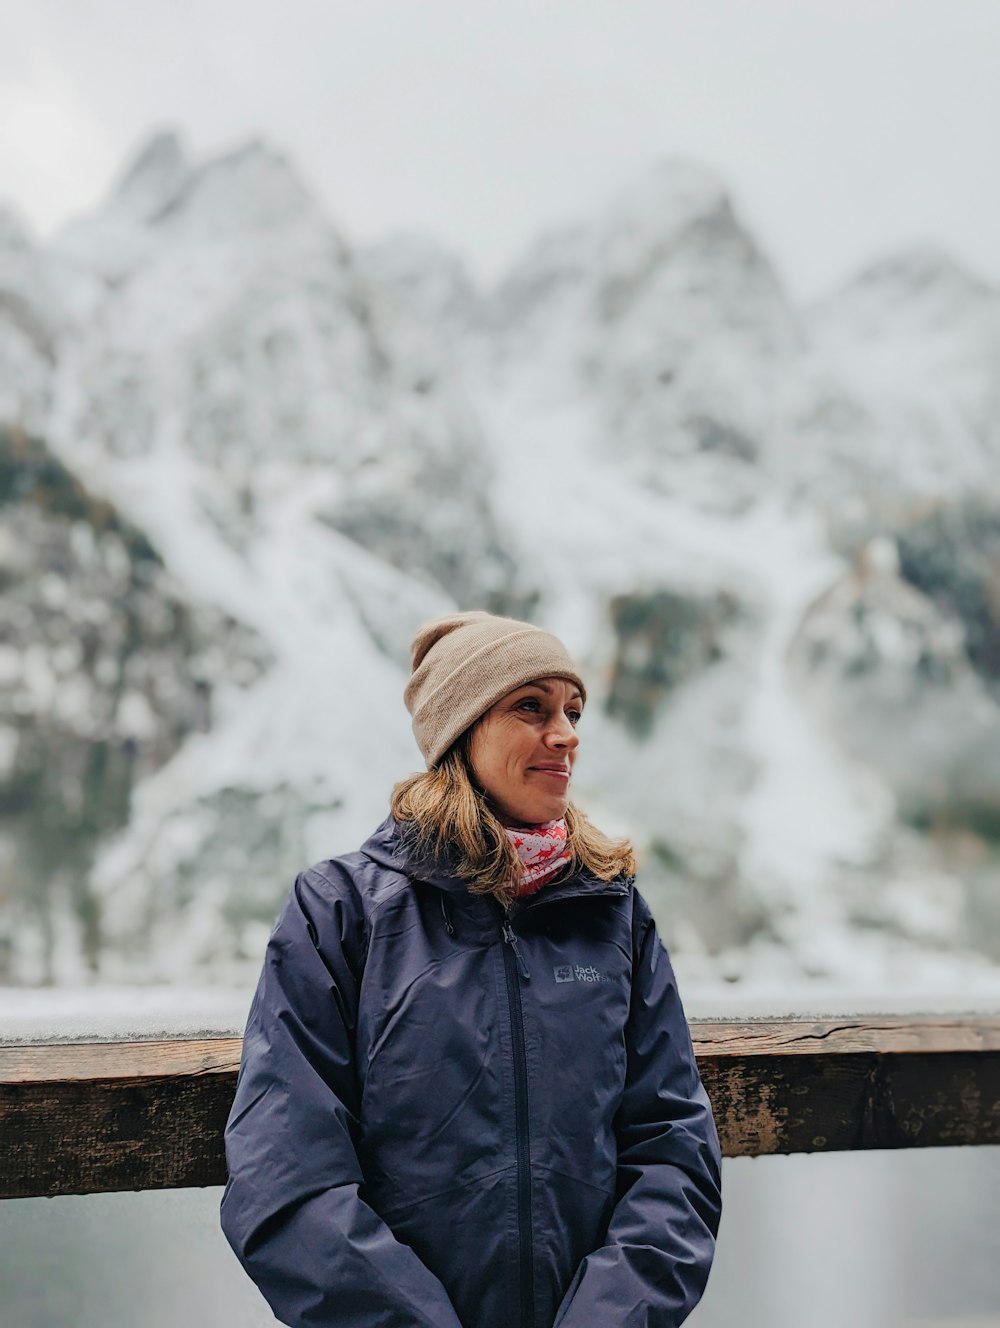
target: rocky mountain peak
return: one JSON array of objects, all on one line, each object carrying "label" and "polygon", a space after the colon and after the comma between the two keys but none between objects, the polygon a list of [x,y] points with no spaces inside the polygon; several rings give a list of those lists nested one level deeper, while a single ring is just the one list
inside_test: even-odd
[{"label": "rocky mountain peak", "polygon": [[972,272],[947,251],[935,245],[925,244],[908,249],[883,259],[863,270],[856,279],[854,286],[882,290],[888,295],[892,294],[902,298],[918,296],[935,291],[951,291],[973,297],[985,294],[990,290],[988,284]]},{"label": "rocky mountain peak", "polygon": [[156,261],[170,248],[188,251],[205,245],[238,243],[243,239],[270,238],[292,226],[312,223],[325,234],[330,229],[317,203],[285,155],[256,139],[203,163],[191,164],[176,133],[160,132],[141,149],[107,200],[94,212],[69,226],[58,236],[52,248],[54,259],[78,270],[99,274],[106,283],[117,288],[150,260]]},{"label": "rocky mountain peak", "polygon": [[287,157],[262,140],[254,139],[232,151],[212,159],[193,171],[183,198],[178,200],[178,212],[183,212],[192,225],[204,224],[216,232],[238,233],[279,228],[307,215],[319,218],[321,214],[315,199]]},{"label": "rocky mountain peak", "polygon": [[815,322],[820,329],[875,341],[890,337],[936,334],[952,335],[960,323],[979,323],[982,317],[1000,317],[1000,293],[944,250],[936,246],[923,244],[884,258],[864,269],[831,297],[815,307]]},{"label": "rocky mountain peak", "polygon": [[178,133],[170,128],[157,132],[142,144],[125,170],[110,198],[110,205],[123,210],[133,216],[137,222],[150,222],[174,199],[190,172],[188,157]]},{"label": "rocky mountain peak", "polygon": [[736,214],[724,185],[709,171],[683,160],[671,158],[662,161],[625,189],[596,227],[597,297],[601,315],[613,321],[627,315],[634,302],[651,293],[703,303],[732,292],[738,299],[769,303],[781,299],[779,285],[765,258]]},{"label": "rocky mountain peak", "polygon": [[500,327],[528,325],[533,359],[537,362],[539,344],[548,343],[552,359],[569,365],[569,373],[590,383],[605,377],[618,359],[628,364],[621,392],[630,401],[636,397],[636,381],[641,378],[644,391],[672,390],[694,360],[727,358],[718,352],[723,343],[738,347],[736,353],[771,359],[785,355],[799,344],[798,322],[773,268],[737,214],[724,184],[712,171],[679,157],[663,158],[628,184],[594,222],[542,237],[500,287],[496,301]]},{"label": "rocky mountain peak", "polygon": [[595,227],[610,266],[615,258],[638,252],[645,254],[660,252],[678,240],[691,226],[719,216],[733,217],[727,192],[722,182],[711,171],[686,160],[672,157],[660,160],[628,184],[605,211]]}]

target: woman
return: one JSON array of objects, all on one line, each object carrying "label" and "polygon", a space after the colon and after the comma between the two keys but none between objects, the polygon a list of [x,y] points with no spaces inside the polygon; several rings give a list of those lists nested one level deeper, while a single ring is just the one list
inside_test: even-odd
[{"label": "woman", "polygon": [[428,770],[396,786],[391,815],[357,853],[319,863],[298,877],[272,934],[247,1024],[237,1091],[225,1135],[229,1176],[220,1211],[227,1239],[282,1323],[337,1328],[676,1328],[698,1302],[708,1277],[721,1208],[719,1143],[670,964],[644,901],[634,888],[632,849],[599,833],[567,800],[586,689],[561,641],[530,624],[473,611],[435,620],[418,631],[405,699]]}]

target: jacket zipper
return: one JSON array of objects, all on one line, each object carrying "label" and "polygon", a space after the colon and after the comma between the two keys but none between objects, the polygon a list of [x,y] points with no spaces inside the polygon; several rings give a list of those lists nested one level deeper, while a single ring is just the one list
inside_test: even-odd
[{"label": "jacket zipper", "polygon": [[502,923],[502,930],[504,939],[510,946],[516,961],[521,977],[525,980],[530,980],[530,973],[527,967],[526,962],[518,946],[518,940],[510,925],[509,921],[505,918]]},{"label": "jacket zipper", "polygon": [[521,1328],[534,1328],[534,1284],[528,1103],[527,1098],[527,1069],[520,981],[529,979],[526,963],[518,948],[517,939],[506,917],[501,915],[502,950],[510,1016],[514,1065],[514,1083],[516,1130],[517,1192],[521,1310],[520,1320]]},{"label": "jacket zipper", "polygon": [[[530,980],[530,974],[517,937],[502,906],[498,901],[496,905],[503,942],[502,951],[511,1027],[514,1070],[518,1226],[521,1305],[520,1328],[535,1328],[534,1304],[533,1233],[531,1211],[531,1182],[527,1088],[527,1067],[520,982]],[[606,888],[599,891],[584,890],[579,892],[580,896],[595,897],[619,896],[628,893],[626,889]],[[554,899],[550,901],[532,901],[526,908],[545,902],[558,902]]]}]

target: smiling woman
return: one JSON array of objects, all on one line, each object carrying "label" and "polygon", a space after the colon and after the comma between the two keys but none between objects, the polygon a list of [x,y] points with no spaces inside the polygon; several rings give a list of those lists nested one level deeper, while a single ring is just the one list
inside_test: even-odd
[{"label": "smiling woman", "polygon": [[221,1222],[234,1251],[284,1324],[363,1327],[374,1322],[409,1328],[588,1328],[596,1324],[675,1328],[699,1301],[709,1274],[721,1209],[721,1149],[669,959],[635,882],[629,843],[608,839],[568,801],[587,690],[561,641],[531,624],[471,611],[431,621],[416,634],[406,701],[428,769],[395,787],[389,817],[356,853],[318,863],[298,876],[272,934],[246,1028],[238,1088],[226,1132],[228,1175]]},{"label": "smiling woman", "polygon": [[575,727],[582,714],[583,699],[580,687],[575,682],[559,678],[537,680],[507,695],[488,710],[472,730],[469,758],[474,777],[506,823],[517,826],[548,821],[564,815],[568,804],[570,778],[579,742]]}]

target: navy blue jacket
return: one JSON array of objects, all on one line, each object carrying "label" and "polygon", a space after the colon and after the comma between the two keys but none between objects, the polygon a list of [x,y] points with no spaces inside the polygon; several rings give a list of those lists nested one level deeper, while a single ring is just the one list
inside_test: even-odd
[{"label": "navy blue jacket", "polygon": [[307,1328],[676,1328],[697,1304],[708,1278],[721,1209],[720,1148],[710,1106],[699,1077],[672,968],[646,904],[629,880],[602,881],[584,871],[549,884],[505,913],[492,897],[472,895],[454,874],[417,857],[400,825],[389,818],[357,853],[320,863],[298,876],[273,931],[247,1022],[238,1086],[225,1134],[229,1177],[221,1204],[222,1225],[230,1244],[282,1323]]}]

